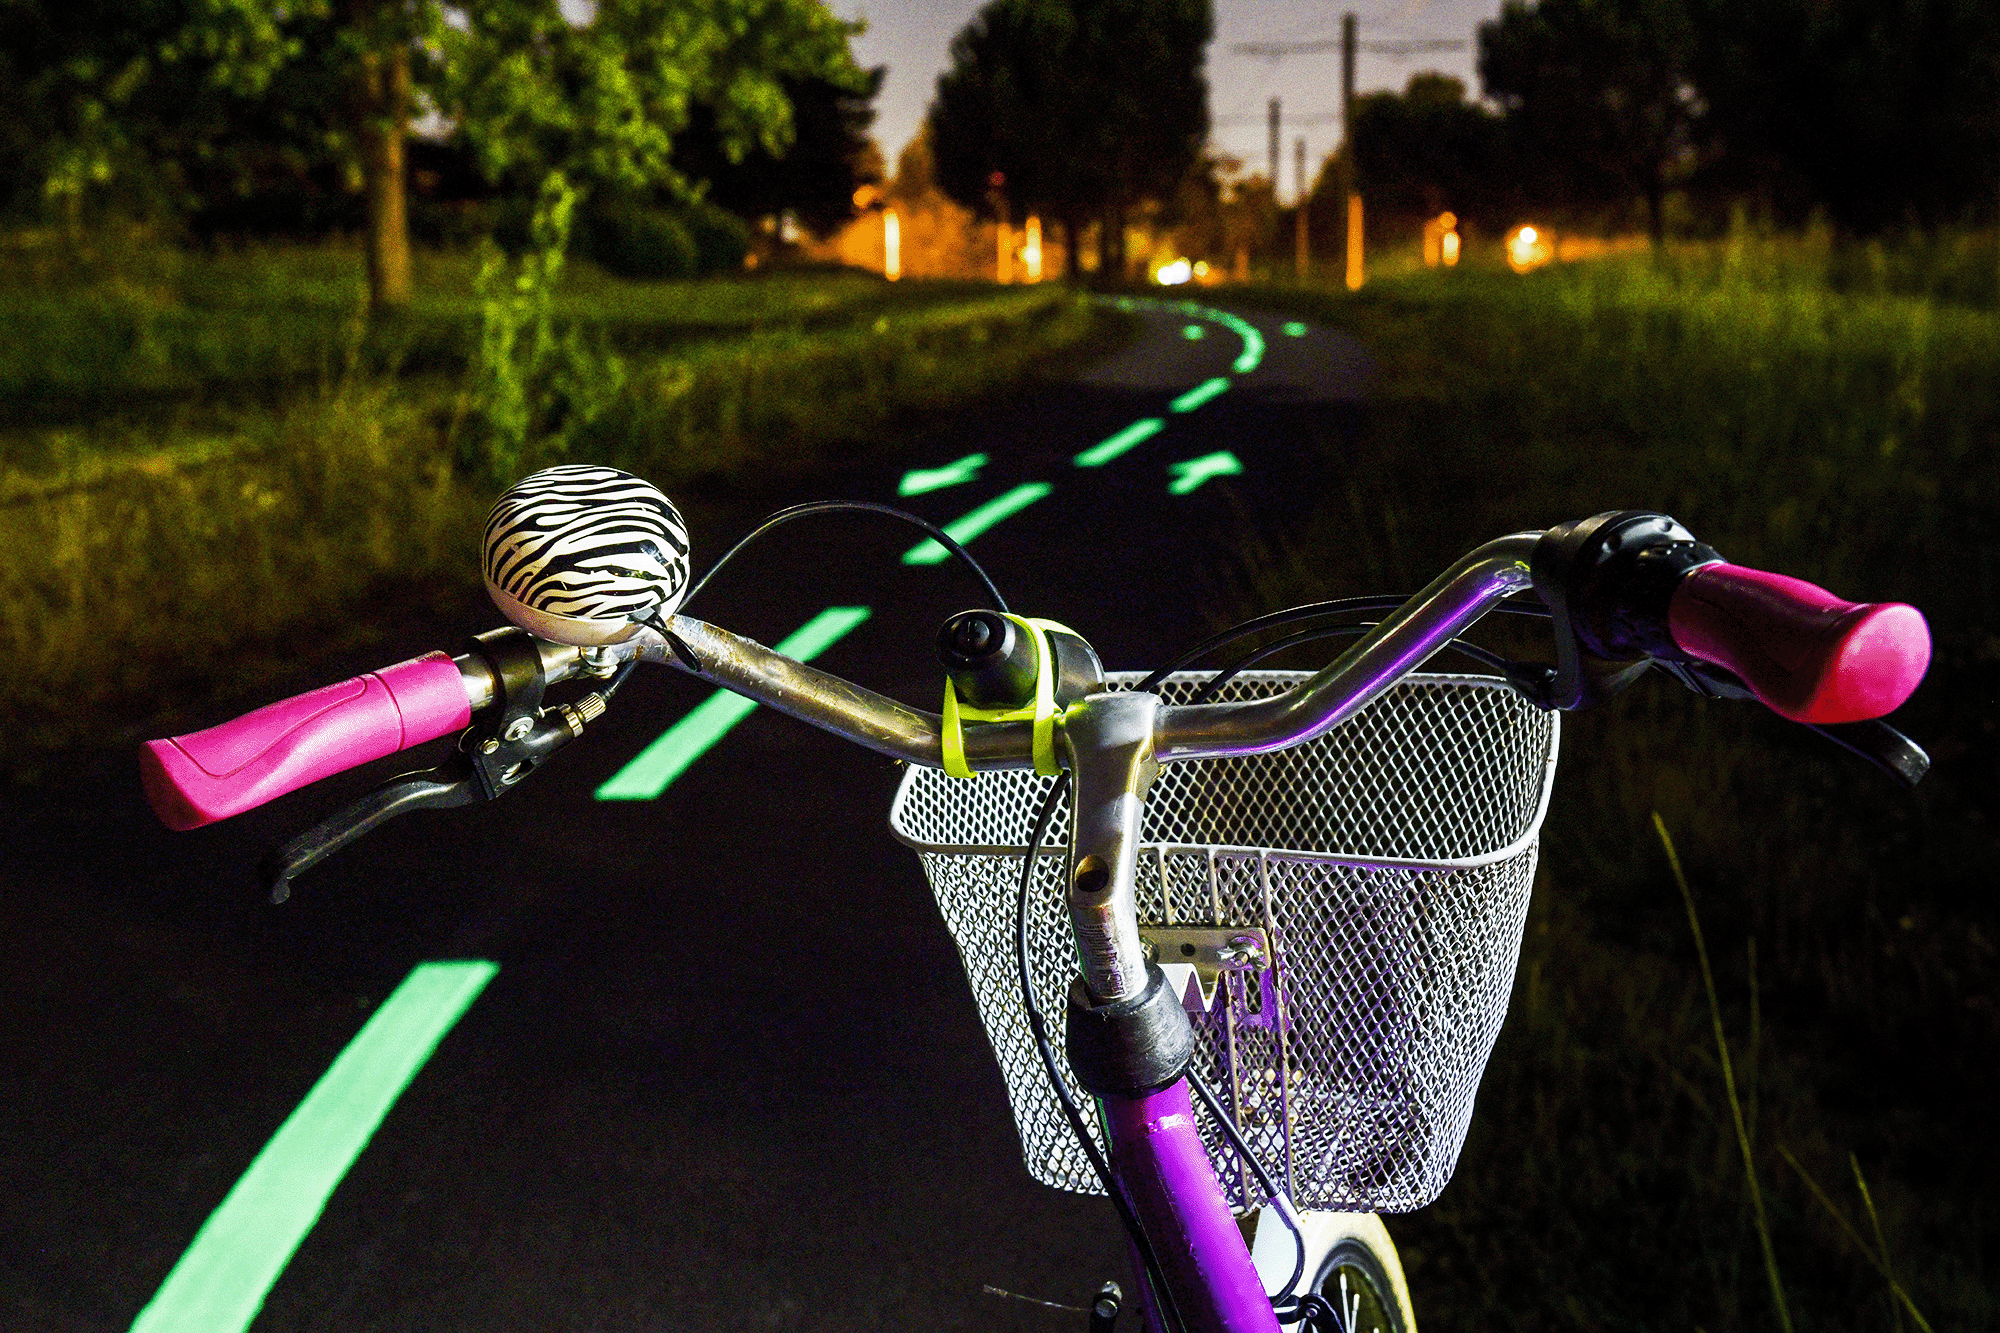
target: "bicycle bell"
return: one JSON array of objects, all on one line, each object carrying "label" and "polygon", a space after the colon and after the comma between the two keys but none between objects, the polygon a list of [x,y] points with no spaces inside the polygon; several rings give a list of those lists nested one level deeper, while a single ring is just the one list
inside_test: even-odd
[{"label": "bicycle bell", "polygon": [[488,594],[508,620],[542,639],[582,647],[618,642],[634,633],[642,623],[673,614],[685,594],[691,573],[686,523],[665,496],[650,483],[619,469],[593,465],[560,465],[534,473],[511,486],[495,503],[485,527],[483,569]]}]

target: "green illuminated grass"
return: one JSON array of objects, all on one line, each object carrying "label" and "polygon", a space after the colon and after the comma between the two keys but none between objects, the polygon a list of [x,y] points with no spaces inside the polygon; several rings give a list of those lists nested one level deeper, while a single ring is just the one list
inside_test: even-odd
[{"label": "green illuminated grass", "polygon": [[[677,722],[595,792],[597,800],[656,800],[680,775],[757,706],[753,701],[727,690],[720,690]],[[776,651],[800,661],[810,660],[870,617],[871,609],[864,607],[830,607],[776,645]]]},{"label": "green illuminated grass", "polygon": [[132,1333],[241,1333],[256,1316],[266,1296],[338,1184],[417,1071],[498,970],[494,962],[430,962],[417,967],[384,1002],[272,1138],[198,1232],[195,1239],[132,1326]]},{"label": "green illuminated grass", "polygon": [[1161,430],[1166,425],[1163,418],[1143,418],[1091,448],[1075,456],[1075,465],[1083,467],[1096,467],[1112,461]]},{"label": "green illuminated grass", "polygon": [[[943,531],[962,544],[966,543],[1013,514],[1048,495],[1053,489],[1049,484],[1036,482],[1022,484],[950,523],[943,525]],[[951,554],[943,545],[930,538],[902,554],[901,562],[910,565],[931,565],[943,562]]]}]

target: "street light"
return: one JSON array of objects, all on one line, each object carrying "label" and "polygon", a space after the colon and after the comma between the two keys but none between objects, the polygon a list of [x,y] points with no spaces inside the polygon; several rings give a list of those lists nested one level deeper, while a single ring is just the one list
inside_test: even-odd
[{"label": "street light", "polygon": [[1505,252],[1509,266],[1517,273],[1525,273],[1550,261],[1554,256],[1554,237],[1552,232],[1531,224],[1522,224],[1510,231],[1505,238]]}]

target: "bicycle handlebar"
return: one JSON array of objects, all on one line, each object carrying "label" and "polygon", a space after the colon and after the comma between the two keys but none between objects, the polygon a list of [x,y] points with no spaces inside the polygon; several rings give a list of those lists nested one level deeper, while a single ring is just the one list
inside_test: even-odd
[{"label": "bicycle handlebar", "polygon": [[1730,670],[1770,709],[1791,720],[1820,726],[1875,719],[1901,706],[1922,679],[1930,658],[1930,636],[1924,617],[1913,607],[1898,603],[1859,604],[1848,602],[1807,581],[1719,562],[1694,569],[1673,591],[1667,623],[1674,641],[1687,654]]},{"label": "bicycle handlebar", "polygon": [[[1423,662],[1502,599],[1533,587],[1554,607],[1587,594],[1607,600],[1599,618],[1638,628],[1644,648],[1606,656],[1682,655],[1725,668],[1783,717],[1820,725],[1881,717],[1908,698],[1928,664],[1929,636],[1921,614],[1904,604],[1853,605],[1801,580],[1728,565],[1704,546],[1662,585],[1658,568],[1639,560],[1630,587],[1552,589],[1547,540],[1564,540],[1562,529],[1501,537],[1470,553],[1316,675],[1285,694],[1252,701],[1161,707],[1151,753],[1160,762],[1254,754],[1302,743],[1338,725]],[[492,664],[475,654],[456,659],[435,653],[271,705],[201,733],[147,742],[140,762],[149,802],[168,827],[185,830],[236,814],[316,780],[461,728],[499,691]],[[670,664],[886,755],[931,767],[942,766],[942,720],[699,620],[673,615],[650,623],[618,644],[591,649],[593,670],[633,655]],[[1031,767],[1033,730],[1027,723],[992,723],[965,730],[965,761],[975,770]],[[557,681],[585,667],[585,653],[574,646],[534,640],[545,681]],[[1662,516],[1604,516],[1637,533],[1632,517],[1674,525]],[[1617,528],[1592,520],[1568,527],[1581,534]],[[1598,574],[1610,566],[1586,549]]]},{"label": "bicycle handlebar", "polygon": [[265,706],[229,722],[191,734],[145,742],[141,752],[141,777],[150,806],[169,828],[183,831],[234,815],[333,774],[458,730],[469,722],[472,707],[461,666],[443,652],[434,652]]}]

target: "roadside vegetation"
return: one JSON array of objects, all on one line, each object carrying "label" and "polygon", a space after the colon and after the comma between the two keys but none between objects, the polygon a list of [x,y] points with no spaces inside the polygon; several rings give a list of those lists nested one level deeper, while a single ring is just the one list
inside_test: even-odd
[{"label": "roadside vegetation", "polygon": [[[1262,607],[1312,597],[1409,587],[1484,537],[1619,507],[1670,511],[1735,562],[1798,574],[1857,600],[1909,600],[1930,618],[1937,654],[1928,682],[1893,721],[1929,749],[1936,768],[1908,795],[1864,763],[1754,707],[1703,701],[1664,681],[1645,681],[1594,713],[1571,715],[1511,1015],[1490,1068],[1458,1176],[1439,1203],[1397,1226],[1426,1326],[1539,1329],[1915,1329],[1992,1327],[2000,1315],[1993,1272],[2000,1162],[1992,1147],[2000,1012],[2000,913],[1993,898],[2000,585],[2000,314],[1991,237],[1887,247],[1737,233],[1729,241],[1514,274],[1473,264],[1374,281],[1358,293],[1266,288],[1252,298],[1356,333],[1379,359],[1379,378],[1360,439],[1327,439],[1320,526],[1247,560],[1244,597]],[[1700,919],[1761,1204],[1754,1209],[1689,919]],[[1654,814],[1685,865],[1691,896],[1684,906]]]},{"label": "roadside vegetation", "polygon": [[[886,446],[915,419],[1010,385],[1049,355],[1083,340],[1099,317],[1059,289],[885,281],[849,271],[780,271],[695,282],[630,282],[577,263],[548,291],[548,322],[595,396],[553,421],[532,355],[534,312],[508,311],[523,261],[502,262],[481,303],[476,256],[421,253],[409,308],[370,317],[356,255],[332,246],[198,254],[109,241],[83,248],[52,244],[0,250],[0,399],[10,407],[0,447],[0,647],[12,665],[0,708],[11,772],[32,773],[31,751],[97,733],[135,701],[232,693],[276,664],[260,651],[293,630],[339,624],[384,583],[477,585],[477,528],[495,491],[515,474],[564,459],[621,465],[696,501]],[[495,383],[541,414],[531,437],[496,453]],[[501,365],[490,335],[511,326],[519,353]]]}]

